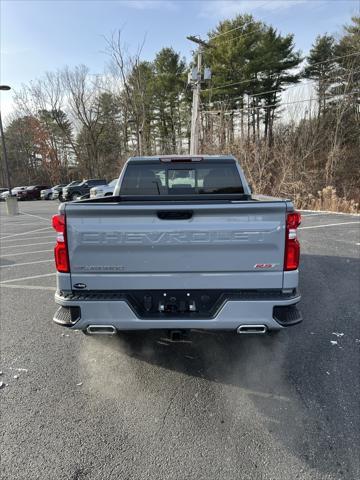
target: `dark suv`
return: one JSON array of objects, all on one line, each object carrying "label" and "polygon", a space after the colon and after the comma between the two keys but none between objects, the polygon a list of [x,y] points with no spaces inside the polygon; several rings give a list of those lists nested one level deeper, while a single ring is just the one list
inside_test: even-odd
[{"label": "dark suv", "polygon": [[33,186],[28,187],[24,190],[20,190],[17,192],[17,196],[19,200],[31,200],[40,199],[40,196],[41,190],[45,190],[51,188],[51,186],[47,185],[37,185]]},{"label": "dark suv", "polygon": [[89,194],[91,188],[95,186],[108,184],[105,179],[89,179],[84,181],[77,185],[69,185],[63,188],[62,192],[62,196],[64,201],[71,201],[80,199],[84,195]]},{"label": "dark suv", "polygon": [[68,184],[65,185],[58,189],[59,194],[58,198],[60,202],[64,202],[63,193],[63,189],[66,188],[81,184],[79,183],[83,183],[80,181],[73,181]]}]

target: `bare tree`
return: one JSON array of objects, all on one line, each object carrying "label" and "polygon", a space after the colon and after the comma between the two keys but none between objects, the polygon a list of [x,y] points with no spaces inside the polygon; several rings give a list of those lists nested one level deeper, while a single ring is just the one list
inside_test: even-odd
[{"label": "bare tree", "polygon": [[[147,103],[147,85],[144,68],[142,68],[141,55],[142,50],[145,40],[139,45],[135,54],[130,54],[127,47],[122,42],[121,30],[119,30],[109,38],[105,38],[106,44],[106,52],[110,58],[110,70],[112,74],[118,81],[118,94],[123,100],[123,104],[125,106],[125,128],[127,131],[132,124],[135,128],[136,146],[137,154],[150,153],[150,133],[148,130],[148,117],[146,109]],[[128,132],[125,136],[128,137]]]},{"label": "bare tree", "polygon": [[42,78],[23,86],[20,91],[15,92],[15,101],[20,114],[37,118],[43,130],[42,141],[47,142],[49,151],[56,160],[56,164],[60,165],[66,170],[68,166],[68,162],[69,156],[75,156],[77,153],[76,143],[74,139],[74,134],[72,126],[67,117],[66,112],[66,93],[63,87],[61,77],[61,71],[55,72],[47,72]]},{"label": "bare tree", "polygon": [[67,67],[63,70],[61,77],[61,84],[64,88],[67,94],[67,101],[70,113],[78,131],[78,139],[82,140],[77,145],[77,151],[78,161],[80,158],[86,167],[86,170],[90,176],[99,175],[99,147],[98,149],[99,137],[102,133],[101,116],[101,110],[99,98],[103,82],[100,76],[91,77],[88,67],[82,65],[76,67],[72,70]]}]

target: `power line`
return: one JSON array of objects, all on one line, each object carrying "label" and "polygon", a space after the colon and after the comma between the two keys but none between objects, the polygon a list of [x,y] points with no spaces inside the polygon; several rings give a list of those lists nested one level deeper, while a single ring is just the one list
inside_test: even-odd
[{"label": "power line", "polygon": [[[233,112],[233,113],[252,110],[270,108],[276,107],[280,107],[284,105],[288,105],[308,102],[315,101],[319,100],[316,98],[313,97],[306,99],[287,102],[276,103],[268,105],[254,106],[249,106],[249,108],[235,109],[225,111],[228,112]],[[325,97],[328,99],[338,97],[349,96],[360,92],[357,91],[347,93],[339,94],[335,94]],[[221,110],[203,110],[202,113],[218,114],[222,112]]]},{"label": "power line", "polygon": [[[230,112],[233,113],[245,111],[250,111],[260,109],[271,108],[275,106],[279,107],[283,105],[288,105],[298,103],[302,103],[307,102],[314,101],[318,100],[315,98],[307,98],[309,99],[297,100],[299,101],[284,102],[279,104],[275,104],[260,106],[249,106],[249,108],[236,109],[228,110],[222,113],[226,113]],[[207,111],[203,110],[202,113],[218,114],[222,112],[221,110],[209,110]]]},{"label": "power line", "polygon": [[[239,81],[241,82],[236,82],[228,84],[224,84],[216,87],[212,87],[207,89],[202,90],[202,92],[204,92],[216,90],[233,86],[239,85],[244,83],[248,83],[252,81],[252,79],[246,79],[248,80]],[[261,72],[256,72],[259,73]]]},{"label": "power line", "polygon": [[[255,31],[251,31],[238,36],[229,38],[230,39],[224,40],[221,44],[221,45],[225,43],[229,43],[229,42],[243,38],[245,38],[256,33]],[[217,37],[213,37],[208,41],[210,42]],[[228,33],[230,32],[225,32]]]},{"label": "power line", "polygon": [[[244,25],[242,25],[235,28],[229,30],[225,32],[221,33],[209,38],[209,42],[214,40],[219,37],[226,35],[232,32],[237,30],[245,28],[244,27]],[[253,33],[252,31],[251,33]]]},{"label": "power line", "polygon": [[358,51],[353,53],[345,55],[332,57],[332,58],[321,62],[317,62],[310,65],[309,66],[313,67],[313,66],[322,64],[331,62],[338,59],[343,58],[359,55],[360,53],[360,51]]},{"label": "power line", "polygon": [[[359,50],[358,52],[351,53],[346,55],[336,56],[324,61],[314,63],[310,65],[311,67],[322,64],[331,62],[335,60],[348,57],[355,56],[360,54]],[[253,31],[237,37],[233,37],[230,39],[225,41],[224,43],[226,43],[233,40],[240,39],[255,33]],[[209,41],[209,42],[215,38],[217,38],[217,35],[216,37],[212,37]],[[230,31],[226,32],[223,33],[225,34],[230,32]],[[218,36],[222,35],[224,34],[219,34]],[[258,72],[256,73],[260,73],[262,72]],[[239,28],[234,29],[235,30]]]},{"label": "power line", "polygon": [[[311,84],[315,81],[314,80],[310,80],[308,81],[289,86],[284,88],[280,88],[266,91],[253,94],[247,94],[247,96],[252,98],[255,97],[265,95],[271,93],[281,92],[285,92],[289,90],[289,89],[298,88],[306,85]],[[244,97],[242,96],[238,96],[238,97],[222,100],[216,100],[210,103],[225,103],[233,101],[238,99],[242,99]],[[352,75],[360,72],[360,68],[359,70],[351,71],[335,78],[331,80],[333,81],[337,81],[335,80],[341,81],[342,77],[347,75],[352,74]]]},{"label": "power line", "polygon": [[[309,81],[296,84],[297,85],[292,85],[283,89],[276,89],[258,93],[254,94],[250,94],[247,96],[254,97],[255,97],[263,95],[270,93],[283,92],[293,88],[297,88],[306,85],[313,83],[316,80],[309,80]],[[348,74],[342,74],[344,75],[332,79],[333,82],[338,81],[336,80],[340,81],[341,77],[346,75]],[[360,73],[360,69],[353,72],[349,72],[352,74]]]},{"label": "power line", "polygon": [[[284,89],[276,89],[258,93],[254,94],[247,94],[247,96],[252,97],[254,97],[264,95],[269,93],[282,92],[287,90],[291,88],[295,88],[312,83],[313,81],[312,79],[311,81],[305,82],[290,86]],[[238,99],[244,98],[242,97],[244,96],[240,96],[238,97],[222,100],[214,101],[211,103],[224,103]]]},{"label": "power line", "polygon": [[[229,87],[231,86],[235,86],[250,82],[254,80],[255,79],[246,79],[248,80],[243,80],[241,81],[228,84],[224,84],[219,86],[213,87],[206,89],[203,90],[203,92],[211,91]],[[313,66],[321,64],[326,63],[327,63],[336,59],[349,57],[352,56],[356,55],[360,55],[360,52],[353,52],[355,53],[340,56],[334,57],[332,59],[321,62],[317,62],[317,63],[310,65]],[[257,74],[266,72],[267,71],[263,70],[255,73]]]}]

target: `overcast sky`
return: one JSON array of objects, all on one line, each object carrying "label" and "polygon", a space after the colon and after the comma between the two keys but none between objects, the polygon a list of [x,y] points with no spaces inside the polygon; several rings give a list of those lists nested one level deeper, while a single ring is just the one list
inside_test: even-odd
[{"label": "overcast sky", "polygon": [[[208,0],[198,1],[184,0],[180,1],[160,0],[57,0],[1,0],[1,59],[0,82],[18,88],[24,83],[41,76],[46,71],[55,70],[67,65],[87,64],[93,73],[103,73],[107,59],[104,53],[104,36],[108,36],[117,29],[122,29],[124,38],[131,49],[135,50],[137,45],[146,37],[143,53],[143,59],[152,59],[155,53],[165,46],[170,46],[187,58],[191,55],[191,44],[185,37],[190,34],[198,34],[206,38],[206,33],[215,27],[219,20],[232,17],[239,13],[251,13],[258,19],[273,25],[283,34],[294,33],[297,48],[306,54],[317,35],[326,32],[336,34],[340,32],[344,23],[349,22],[352,15],[360,12],[360,0]],[[12,110],[12,92],[1,92],[1,110],[5,118]]]}]

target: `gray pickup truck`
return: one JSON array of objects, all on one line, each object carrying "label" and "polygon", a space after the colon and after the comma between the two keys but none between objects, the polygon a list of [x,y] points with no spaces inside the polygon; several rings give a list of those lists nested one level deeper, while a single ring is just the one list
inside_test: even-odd
[{"label": "gray pickup truck", "polygon": [[229,330],[242,334],[262,334],[300,323],[302,318],[297,306],[300,299],[298,288],[298,269],[300,249],[296,234],[301,218],[290,201],[266,196],[253,196],[242,170],[233,156],[198,156],[131,157],[123,168],[112,196],[62,204],[53,219],[53,226],[58,233],[55,254],[57,273],[57,289],[54,300],[59,306],[54,316],[55,323],[73,329],[79,329],[89,334],[114,334],[122,330],[165,329],[175,331],[194,329]]}]

